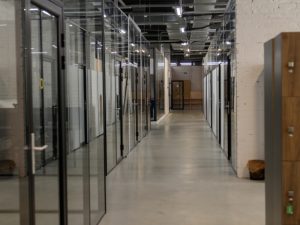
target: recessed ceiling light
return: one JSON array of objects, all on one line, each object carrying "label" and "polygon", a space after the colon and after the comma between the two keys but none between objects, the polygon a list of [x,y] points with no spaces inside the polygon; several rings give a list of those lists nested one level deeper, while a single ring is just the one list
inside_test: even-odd
[{"label": "recessed ceiling light", "polygon": [[126,34],[126,31],[124,29],[120,29],[120,33],[122,34]]},{"label": "recessed ceiling light", "polygon": [[147,18],[149,16],[145,14],[144,17]]},{"label": "recessed ceiling light", "polygon": [[185,28],[183,27],[180,28],[181,33],[185,33]]},{"label": "recessed ceiling light", "polygon": [[176,13],[180,18],[182,15],[182,8],[180,7],[176,7]]}]

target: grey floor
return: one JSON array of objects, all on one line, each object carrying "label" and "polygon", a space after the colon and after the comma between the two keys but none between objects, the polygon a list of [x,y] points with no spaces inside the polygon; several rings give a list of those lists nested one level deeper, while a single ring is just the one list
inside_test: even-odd
[{"label": "grey floor", "polygon": [[220,149],[218,144],[210,129],[200,113],[196,111],[179,112],[170,114],[159,126],[154,127],[150,134],[142,141],[126,159],[109,174],[107,181],[107,213],[99,225],[223,225],[264,225],[264,184],[260,182],[255,182],[244,179],[237,179]]}]

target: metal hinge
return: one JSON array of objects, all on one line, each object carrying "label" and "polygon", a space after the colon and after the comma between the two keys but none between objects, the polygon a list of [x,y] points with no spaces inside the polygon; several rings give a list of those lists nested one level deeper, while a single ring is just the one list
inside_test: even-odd
[{"label": "metal hinge", "polygon": [[65,36],[63,32],[61,35],[61,47],[64,48],[65,46]]},{"label": "metal hinge", "polygon": [[61,60],[62,68],[64,71],[66,66],[65,65],[66,62],[65,57],[65,56],[61,56]]}]

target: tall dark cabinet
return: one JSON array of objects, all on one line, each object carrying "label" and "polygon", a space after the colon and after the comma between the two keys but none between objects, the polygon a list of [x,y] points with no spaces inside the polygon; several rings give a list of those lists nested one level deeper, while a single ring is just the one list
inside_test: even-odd
[{"label": "tall dark cabinet", "polygon": [[300,33],[282,33],[265,44],[265,70],[264,68],[265,77],[264,81],[265,87],[265,149],[266,171],[266,225],[300,225],[300,127]]}]

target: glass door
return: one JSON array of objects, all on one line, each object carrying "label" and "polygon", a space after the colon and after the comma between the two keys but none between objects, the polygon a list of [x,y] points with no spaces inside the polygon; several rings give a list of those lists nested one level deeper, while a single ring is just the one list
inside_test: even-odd
[{"label": "glass door", "polygon": [[115,127],[116,129],[116,149],[117,153],[116,154],[117,158],[117,162],[121,161],[123,154],[122,134],[122,100],[121,96],[122,92],[121,87],[122,89],[121,76],[121,61],[116,60],[115,63],[115,83],[116,87],[115,98],[116,110],[115,108],[116,115],[115,113],[116,119]]},{"label": "glass door", "polygon": [[60,224],[60,189],[60,169],[62,157],[63,146],[62,135],[63,129],[59,121],[64,113],[60,113],[62,108],[62,103],[59,98],[61,91],[59,87],[61,78],[60,73],[59,52],[60,46],[59,36],[61,8],[47,1],[32,1],[29,12],[31,35],[31,90],[27,90],[32,95],[31,103],[27,106],[31,108],[31,124],[28,124],[31,128],[29,133],[31,142],[31,153],[32,181],[31,190],[34,201],[33,206],[33,211],[35,220],[34,224],[47,225],[51,225]]},{"label": "glass door", "polygon": [[129,96],[130,95],[129,80],[129,75],[130,67],[129,67],[125,65],[125,66],[122,67],[121,79],[121,83],[122,85],[121,89],[122,97],[121,95],[122,113],[122,133],[123,145],[122,147],[124,148],[123,153],[123,157],[128,155],[130,147],[129,139],[130,137],[130,116],[131,104]]},{"label": "glass door", "polygon": [[136,75],[135,90],[135,96],[136,114],[136,142],[139,142],[141,138],[142,123],[141,122],[141,101],[142,95],[141,88],[141,84],[140,79],[141,81],[140,72],[140,68],[138,67],[136,71]]},{"label": "glass door", "polygon": [[23,1],[8,0],[4,1],[0,1],[0,35],[1,39],[0,46],[0,72],[0,150],[0,225],[30,225],[28,217],[29,213],[28,206],[29,202],[28,195],[28,173],[27,154],[28,154],[25,137],[25,118],[24,107],[25,103],[24,94],[24,82],[23,45],[21,39],[24,35],[22,24],[24,10],[22,8]]},{"label": "glass door", "polygon": [[138,105],[137,100],[137,68],[133,67],[130,67],[130,71],[131,89],[131,94],[130,113],[130,150],[132,150],[135,146],[137,142],[138,134],[138,120],[137,109]]},{"label": "glass door", "polygon": [[148,99],[147,90],[148,82],[147,78],[148,78],[147,72],[145,69],[143,72],[142,90],[142,133],[142,137],[145,137],[148,131]]}]

